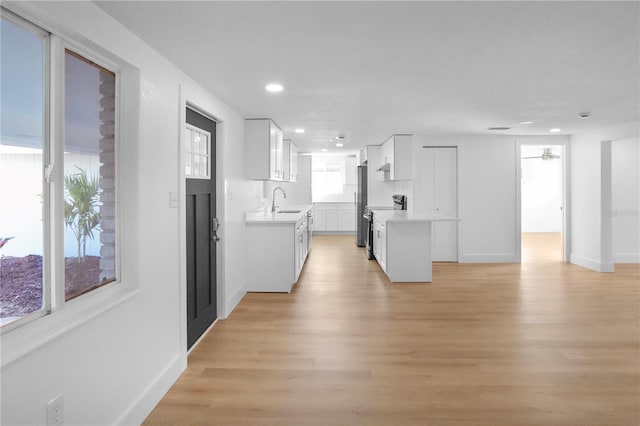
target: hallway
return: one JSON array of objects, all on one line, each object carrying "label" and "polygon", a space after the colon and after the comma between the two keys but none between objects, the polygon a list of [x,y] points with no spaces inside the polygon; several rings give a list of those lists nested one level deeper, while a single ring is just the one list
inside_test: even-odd
[{"label": "hallway", "polygon": [[147,425],[187,424],[236,426],[243,425],[318,425],[510,425],[624,425],[639,424],[639,265],[619,265],[614,274],[602,274],[559,261],[549,268],[533,264],[434,264],[434,281],[427,284],[390,284],[375,261],[366,261],[364,253],[348,236],[316,236],[302,276],[291,294],[248,293],[228,319],[217,323],[190,355],[188,368],[146,420]]}]

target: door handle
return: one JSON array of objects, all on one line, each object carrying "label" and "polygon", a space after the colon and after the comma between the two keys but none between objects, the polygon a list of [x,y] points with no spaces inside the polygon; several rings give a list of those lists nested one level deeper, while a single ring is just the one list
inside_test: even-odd
[{"label": "door handle", "polygon": [[212,217],[211,230],[211,241],[213,242],[217,242],[221,239],[220,238],[217,234],[218,231],[220,226],[219,219],[214,217],[213,219]]}]

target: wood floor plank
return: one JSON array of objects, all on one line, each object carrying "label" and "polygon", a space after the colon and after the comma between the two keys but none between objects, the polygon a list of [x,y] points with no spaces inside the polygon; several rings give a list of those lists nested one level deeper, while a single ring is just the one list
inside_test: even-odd
[{"label": "wood floor plank", "polygon": [[227,320],[219,322],[189,355],[188,368],[145,421],[146,425],[304,426],[359,425],[378,426],[451,425],[640,425],[640,266],[616,264],[616,272],[604,274],[561,262],[559,235],[523,235],[523,264],[433,264],[433,283],[391,284],[375,261],[368,261],[350,236],[314,236],[313,247],[299,281],[291,294],[248,293]]}]

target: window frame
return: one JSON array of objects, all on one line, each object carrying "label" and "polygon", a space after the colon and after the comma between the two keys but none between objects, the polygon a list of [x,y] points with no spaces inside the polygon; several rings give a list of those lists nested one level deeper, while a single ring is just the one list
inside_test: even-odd
[{"label": "window frame", "polygon": [[[42,186],[43,192],[43,309],[34,312],[1,327],[2,349],[1,366],[5,367],[40,347],[52,341],[129,299],[139,292],[139,286],[132,281],[126,284],[123,279],[123,192],[123,174],[126,167],[123,163],[123,140],[133,139],[138,129],[135,123],[139,115],[139,105],[135,99],[140,94],[139,71],[116,56],[86,42],[77,42],[72,38],[56,31],[23,13],[17,14],[3,6],[2,11],[3,18],[45,37],[45,60],[43,154]],[[115,280],[65,302],[64,237],[64,151],[65,73],[64,62],[67,50],[115,74],[115,121],[114,125],[115,163],[115,262],[116,267]],[[124,95],[123,85],[133,93]],[[51,176],[47,179],[47,169],[52,166]],[[125,133],[123,125],[125,121],[130,124]]]}]

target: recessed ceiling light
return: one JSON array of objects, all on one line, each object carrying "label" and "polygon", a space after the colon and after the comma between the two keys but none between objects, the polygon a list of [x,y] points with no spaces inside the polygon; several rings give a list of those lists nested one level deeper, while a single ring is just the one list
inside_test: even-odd
[{"label": "recessed ceiling light", "polygon": [[275,83],[271,83],[266,86],[265,89],[270,92],[280,92],[283,90],[283,86],[281,84]]},{"label": "recessed ceiling light", "polygon": [[328,149],[324,148],[320,150],[323,152],[327,152],[327,150]]},{"label": "recessed ceiling light", "polygon": [[525,125],[532,124],[535,122],[531,121],[522,121],[518,124]]},{"label": "recessed ceiling light", "polygon": [[550,131],[548,132],[556,133],[561,131],[561,129],[559,128],[553,128],[548,130]]},{"label": "recessed ceiling light", "polygon": [[345,145],[342,143],[336,143],[335,146],[338,147],[342,147]]},{"label": "recessed ceiling light", "polygon": [[295,129],[295,133],[296,133],[300,134],[305,133],[305,129],[300,128],[296,128],[298,129]]}]

